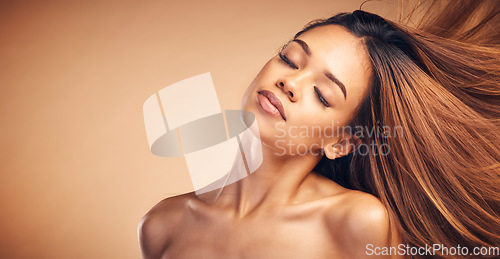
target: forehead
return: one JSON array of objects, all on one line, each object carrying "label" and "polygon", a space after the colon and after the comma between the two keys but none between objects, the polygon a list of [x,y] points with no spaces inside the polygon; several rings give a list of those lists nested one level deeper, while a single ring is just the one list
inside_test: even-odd
[{"label": "forehead", "polygon": [[307,31],[297,37],[307,43],[310,48],[311,52],[310,60],[318,69],[322,68],[328,70],[338,78],[345,85],[348,95],[347,101],[359,101],[362,97],[370,84],[371,74],[371,67],[370,60],[363,43],[361,39],[355,36],[342,26],[336,25],[326,25],[314,28]]}]

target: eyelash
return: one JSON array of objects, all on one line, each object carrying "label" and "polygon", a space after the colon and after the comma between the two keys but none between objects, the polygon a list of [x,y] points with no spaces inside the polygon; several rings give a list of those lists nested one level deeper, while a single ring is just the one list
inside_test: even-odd
[{"label": "eyelash", "polygon": [[294,69],[298,69],[298,67],[286,57],[283,53],[279,52],[279,55],[280,59],[292,68]]},{"label": "eyelash", "polygon": [[314,89],[319,100],[325,107],[330,107],[330,105],[323,97],[321,93],[317,87],[315,86],[314,85]]},{"label": "eyelash", "polygon": [[[326,107],[330,107],[330,104],[326,101],[317,87],[315,85],[314,89],[318,98],[318,99],[322,105],[323,105]],[[279,55],[280,59],[292,68],[294,69],[298,69],[298,67],[286,57],[283,53],[279,52]]]}]

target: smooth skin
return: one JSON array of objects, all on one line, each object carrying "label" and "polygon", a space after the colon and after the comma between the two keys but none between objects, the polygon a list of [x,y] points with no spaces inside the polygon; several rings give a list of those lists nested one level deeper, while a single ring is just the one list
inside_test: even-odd
[{"label": "smooth skin", "polygon": [[[370,258],[366,246],[385,247],[396,245],[399,239],[395,229],[391,229],[387,210],[377,198],[369,194],[345,188],[313,171],[323,154],[332,159],[354,152],[353,145],[358,141],[344,134],[304,134],[300,136],[282,133],[301,128],[302,130],[320,127],[327,132],[333,121],[340,126],[347,125],[368,91],[372,74],[368,55],[359,39],[339,25],[328,25],[312,29],[297,37],[308,46],[292,40],[278,55],[267,62],[251,84],[243,98],[242,108],[254,113],[258,122],[264,157],[262,165],[248,177],[227,186],[221,192],[215,191],[197,195],[193,192],[162,200],[144,216],[139,225],[139,238],[143,258]],[[271,91],[281,100],[286,116],[286,120],[269,115],[258,103],[258,92],[263,89]],[[339,85],[330,79],[332,75],[345,86],[345,97]],[[303,148],[297,156],[298,147]]]}]

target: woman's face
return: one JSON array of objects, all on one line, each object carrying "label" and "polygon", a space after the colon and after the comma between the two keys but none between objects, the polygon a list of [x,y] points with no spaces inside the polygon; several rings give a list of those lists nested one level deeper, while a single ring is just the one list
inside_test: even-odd
[{"label": "woman's face", "polygon": [[[342,127],[348,125],[352,118],[355,110],[361,103],[369,87],[371,78],[371,68],[368,55],[360,39],[354,36],[343,27],[336,25],[327,25],[314,28],[305,32],[285,46],[280,53],[269,60],[255,78],[247,90],[243,98],[242,109],[250,111],[255,114],[259,127],[259,131],[262,142],[276,150],[276,154],[293,155],[309,153],[318,154],[325,145],[334,144],[342,140]],[[276,108],[278,98],[282,108]]]}]

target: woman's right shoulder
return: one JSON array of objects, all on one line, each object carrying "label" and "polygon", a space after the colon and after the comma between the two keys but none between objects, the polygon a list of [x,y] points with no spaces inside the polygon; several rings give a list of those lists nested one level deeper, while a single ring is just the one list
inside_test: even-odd
[{"label": "woman's right shoulder", "polygon": [[190,200],[197,198],[192,192],[180,195],[166,198],[159,202],[142,217],[138,225],[138,235],[142,257],[145,258],[159,258],[170,242],[171,237],[175,236],[176,231],[186,213],[186,206]]}]

